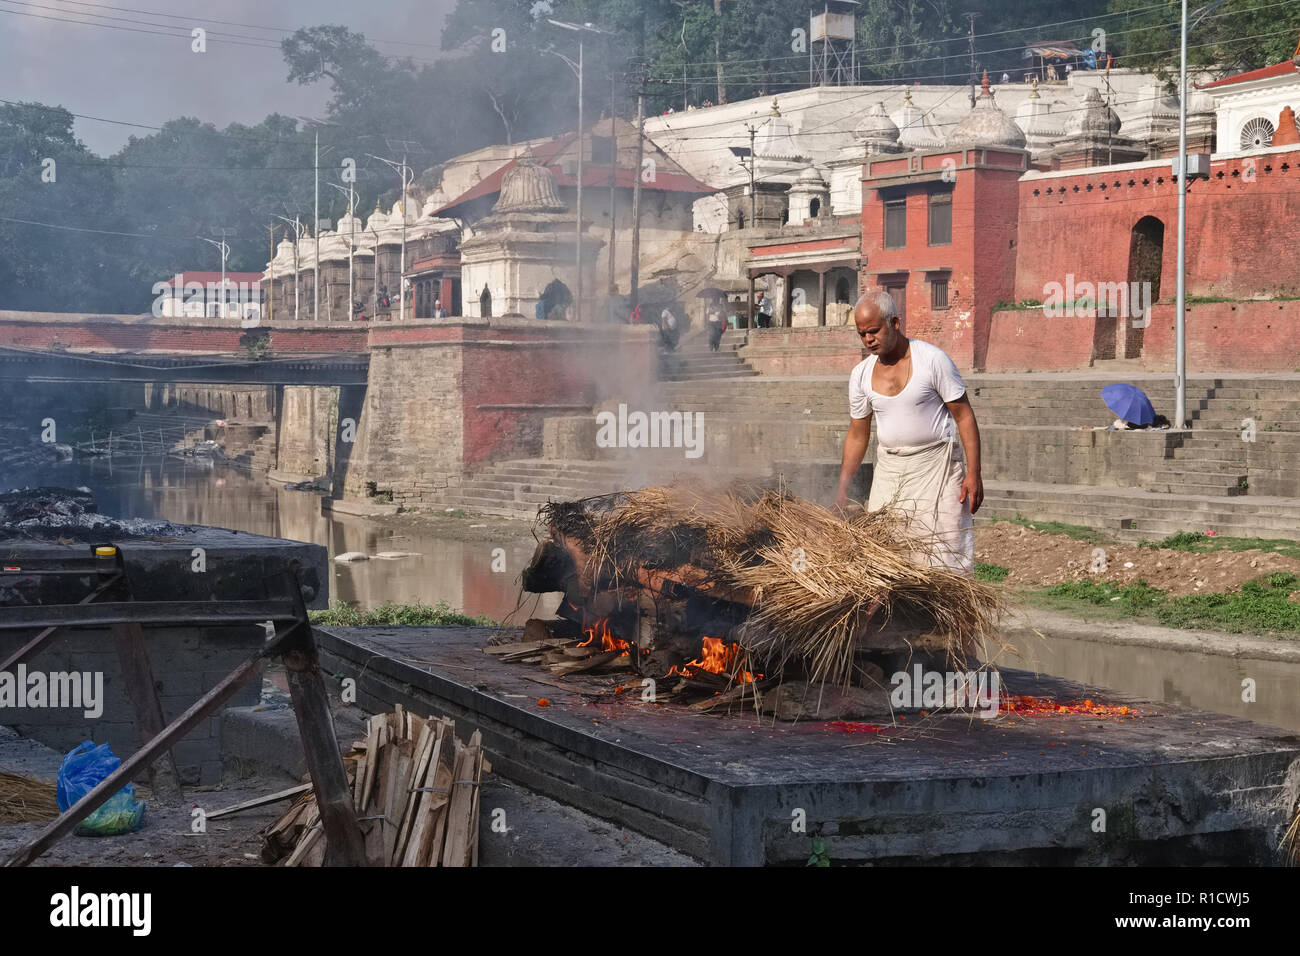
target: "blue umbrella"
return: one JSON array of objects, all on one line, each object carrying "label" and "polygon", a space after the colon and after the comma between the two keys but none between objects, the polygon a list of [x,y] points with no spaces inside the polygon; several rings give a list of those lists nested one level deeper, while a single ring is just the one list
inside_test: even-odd
[{"label": "blue umbrella", "polygon": [[1142,390],[1130,384],[1113,384],[1103,388],[1101,395],[1107,407],[1121,419],[1139,425],[1148,425],[1154,422],[1155,414],[1149,399]]}]

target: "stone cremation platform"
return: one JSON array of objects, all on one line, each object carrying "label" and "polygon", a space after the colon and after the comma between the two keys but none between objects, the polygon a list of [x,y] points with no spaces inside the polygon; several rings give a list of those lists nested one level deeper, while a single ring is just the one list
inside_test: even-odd
[{"label": "stone cremation platform", "polygon": [[[308,608],[327,605],[330,568],[322,546],[215,528],[115,518],[69,508],[70,515],[53,514],[49,523],[0,524],[0,616],[9,608],[78,604],[98,585],[96,569],[86,569],[97,545],[112,545],[119,554],[125,581],[134,602],[192,602],[196,611],[220,609],[222,602],[265,600],[269,583],[288,570],[295,576]],[[142,740],[128,698],[113,632],[106,625],[63,627],[22,666],[22,674],[62,675],[75,675],[103,687],[95,712],[79,706],[0,706],[0,722],[65,754],[86,739],[109,744],[121,759],[137,750]],[[144,627],[142,635],[164,720],[173,721],[267,640],[262,624],[225,624],[209,619],[201,623]],[[220,710],[203,721],[172,749],[183,782],[215,783],[221,778]],[[33,639],[34,629],[0,631],[0,662]],[[225,706],[253,705],[259,701],[260,681],[250,679]]]},{"label": "stone cremation platform", "polygon": [[1002,694],[1131,707],[1133,714],[1003,712],[991,720],[960,712],[924,716],[912,710],[894,725],[836,722],[777,723],[753,713],[696,713],[679,704],[644,702],[636,675],[555,677],[530,665],[502,662],[482,651],[500,629],[463,627],[348,628],[315,628],[325,670],[357,680],[357,704],[378,712],[399,703],[418,713],[447,714],[467,729],[481,729],[496,773],[555,799],[632,828],[700,860],[719,865],[802,865],[810,858],[813,833],[821,833],[833,864],[1266,864],[1280,861],[1275,851],[1300,793],[1300,736],[1245,721],[1163,704],[1120,699],[1099,689],[1004,668]]}]

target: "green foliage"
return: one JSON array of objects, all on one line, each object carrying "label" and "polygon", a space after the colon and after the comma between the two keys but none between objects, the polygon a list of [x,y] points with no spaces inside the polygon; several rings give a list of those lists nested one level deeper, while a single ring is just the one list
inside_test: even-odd
[{"label": "green foliage", "polygon": [[469,616],[452,609],[446,601],[439,601],[432,605],[422,603],[404,604],[385,602],[366,612],[339,601],[332,601],[328,610],[310,611],[309,616],[312,624],[327,626],[495,626],[497,622],[485,616]]},{"label": "green foliage", "polygon": [[1248,580],[1237,593],[1196,594],[1172,597],[1141,580],[1120,587],[1113,583],[1088,580],[1065,582],[1044,590],[1047,595],[1098,605],[1116,606],[1123,614],[1151,617],[1159,624],[1176,628],[1211,628],[1234,632],[1300,631],[1300,605],[1286,598],[1300,587],[1300,579],[1290,572],[1274,572],[1268,576]]},{"label": "green foliage", "polygon": [[995,564],[980,562],[975,562],[974,573],[976,580],[992,583],[999,583],[1005,580],[1010,572],[1009,568]]},{"label": "green foliage", "polygon": [[[1279,4],[1274,0],[1234,0],[1214,10],[1188,31],[1188,71],[1209,68],[1224,76],[1288,60],[1293,54],[1300,31],[1300,7],[1293,4]],[[1111,0],[1109,8],[1114,15],[1110,27],[1114,49],[1126,67],[1155,71],[1171,83],[1176,81],[1179,61],[1180,4],[1175,0],[1164,0],[1164,4],[1154,4],[1149,0]]]},{"label": "green foliage", "polygon": [[1187,531],[1173,534],[1158,542],[1142,541],[1139,547],[1148,548],[1162,548],[1197,553],[1203,553],[1224,550],[1238,552],[1250,550],[1257,550],[1276,553],[1300,559],[1300,543],[1287,539],[1268,539],[1222,536],[1208,536],[1201,532]]},{"label": "green foliage", "polygon": [[1065,597],[1098,605],[1117,603],[1122,610],[1132,613],[1153,608],[1162,600],[1164,592],[1151,586],[1143,579],[1121,587],[1111,582],[1086,579],[1059,583],[1047,589],[1047,593],[1054,596]]}]

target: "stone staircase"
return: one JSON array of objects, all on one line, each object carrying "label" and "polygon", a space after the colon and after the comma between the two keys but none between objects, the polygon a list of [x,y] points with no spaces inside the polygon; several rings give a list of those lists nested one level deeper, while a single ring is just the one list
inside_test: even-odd
[{"label": "stone staircase", "polygon": [[1039,521],[1056,521],[1101,529],[1122,541],[1157,540],[1181,531],[1200,531],[1211,529],[1224,536],[1300,539],[1300,499],[1246,495],[1240,497],[1173,495],[1127,489],[1101,489],[1091,486],[1045,485],[1021,482],[985,482],[985,502],[976,518],[977,524],[1020,516]]},{"label": "stone staircase", "polygon": [[[1016,515],[1094,526],[1131,538],[1158,538],[1180,530],[1213,527],[1222,534],[1300,538],[1300,399],[1292,398],[1298,379],[1284,376],[1193,378],[1188,382],[1187,405],[1192,427],[1189,431],[1106,432],[1113,417],[1100,399],[1100,388],[1119,377],[1146,390],[1158,412],[1172,416],[1173,388],[1168,376],[1039,375],[967,375],[966,381],[984,438],[986,501],[980,520]],[[845,376],[823,377],[684,377],[663,382],[659,411],[705,414],[704,454],[687,462],[681,448],[600,448],[596,444],[595,414],[550,417],[544,424],[542,458],[500,463],[463,481],[446,505],[487,513],[532,516],[540,503],[640,486],[675,475],[705,481],[744,476],[766,483],[803,466],[809,495],[824,497],[833,489],[848,418]],[[1243,419],[1255,421],[1254,441],[1243,441]]]},{"label": "stone staircase", "polygon": [[445,493],[439,503],[442,507],[463,509],[483,514],[529,519],[534,518],[539,507],[549,501],[573,500],[675,480],[682,476],[681,471],[667,468],[631,475],[621,462],[568,461],[538,458],[502,461],[461,481],[459,485]]},{"label": "stone staircase", "polygon": [[746,343],[746,335],[744,331],[728,330],[723,335],[719,350],[715,352],[709,349],[707,331],[693,335],[681,341],[675,352],[660,351],[660,380],[666,382],[730,379],[756,377],[759,373],[739,357],[738,349]]}]

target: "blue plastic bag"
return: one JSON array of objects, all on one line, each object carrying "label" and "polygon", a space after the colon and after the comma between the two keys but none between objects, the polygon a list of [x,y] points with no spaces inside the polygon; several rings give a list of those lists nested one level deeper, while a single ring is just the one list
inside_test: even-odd
[{"label": "blue plastic bag", "polygon": [[[120,766],[121,761],[115,756],[107,743],[97,746],[91,741],[87,740],[65,756],[57,777],[57,802],[61,813],[75,804]],[[135,831],[142,827],[146,804],[135,800],[135,785],[128,783],[80,824],[74,833],[83,836],[109,836]]]}]

